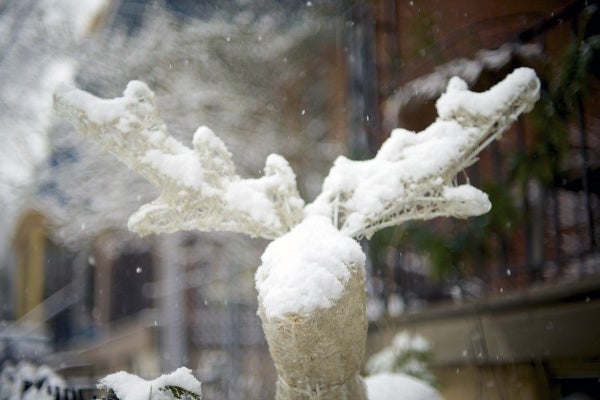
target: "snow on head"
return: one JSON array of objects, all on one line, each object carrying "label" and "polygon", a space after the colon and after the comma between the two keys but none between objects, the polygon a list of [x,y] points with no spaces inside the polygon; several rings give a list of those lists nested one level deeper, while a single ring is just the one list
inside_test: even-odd
[{"label": "snow on head", "polygon": [[339,232],[325,217],[309,217],[287,234],[272,242],[267,248],[262,257],[262,263],[256,274],[256,287],[267,317],[271,318],[293,313],[308,315],[316,309],[328,308],[342,296],[345,284],[350,277],[349,264],[364,265],[365,256],[357,242]]}]

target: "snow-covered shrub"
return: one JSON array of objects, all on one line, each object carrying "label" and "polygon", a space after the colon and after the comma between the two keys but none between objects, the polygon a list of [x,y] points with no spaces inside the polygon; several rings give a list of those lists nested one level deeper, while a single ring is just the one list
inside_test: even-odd
[{"label": "snow-covered shrub", "polygon": [[37,366],[26,361],[22,361],[15,365],[8,363],[5,364],[0,371],[0,400],[54,400],[56,393],[66,388],[66,382],[48,366],[43,365]]},{"label": "snow-covered shrub", "polygon": [[98,387],[107,392],[111,396],[115,396],[120,400],[202,400],[201,385],[187,368],[180,368],[171,373],[163,375],[153,380],[149,381],[143,379],[137,376],[122,371],[107,376],[100,380]]},{"label": "snow-covered shrub", "polygon": [[365,366],[365,371],[370,375],[386,373],[401,373],[412,376],[431,384],[435,384],[435,378],[429,369],[428,364],[431,359],[431,347],[428,341],[422,336],[405,331],[403,331],[395,335],[390,345],[370,357]]}]

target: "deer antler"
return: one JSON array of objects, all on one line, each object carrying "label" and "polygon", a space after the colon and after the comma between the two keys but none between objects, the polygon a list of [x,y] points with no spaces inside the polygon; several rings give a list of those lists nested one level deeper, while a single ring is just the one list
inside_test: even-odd
[{"label": "deer antler", "polygon": [[521,68],[516,70],[487,92],[475,93],[468,91],[466,83],[458,78],[451,79],[446,92],[436,103],[439,117],[433,124],[418,134],[402,129],[395,129],[373,159],[365,161],[352,161],[344,157],[339,157],[325,180],[322,193],[306,209],[307,214],[316,214],[329,217],[342,232],[353,237],[372,236],[377,230],[409,220],[433,218],[439,216],[451,216],[464,218],[482,214],[490,210],[491,205],[486,194],[468,184],[457,186],[456,175],[475,162],[480,151],[500,135],[522,113],[530,110],[539,96],[540,84],[533,69]]},{"label": "deer antler", "polygon": [[100,99],[86,92],[72,88],[62,88],[55,95],[55,105],[58,111],[74,123],[82,135],[99,143],[104,149],[112,153],[131,169],[135,171],[159,188],[161,195],[154,201],[141,207],[129,220],[129,228],[142,235],[181,230],[221,230],[239,232],[270,239],[278,238],[301,221],[304,202],[299,196],[293,171],[283,157],[273,154],[267,158],[263,177],[255,179],[242,179],[237,175],[231,157],[224,143],[207,127],[199,127],[193,137],[193,148],[187,147],[169,135],[166,126],[160,117],[154,103],[154,95],[143,82],[131,81],[120,99]]},{"label": "deer antler", "polygon": [[[143,235],[154,232],[170,232],[182,229],[225,230],[240,232],[275,240],[303,220],[303,200],[299,197],[294,174],[286,160],[275,154],[267,158],[264,177],[256,179],[241,179],[235,172],[231,156],[224,144],[206,127],[199,128],[194,135],[192,150],[170,136],[155,107],[152,93],[143,82],[129,82],[122,98],[105,100],[76,89],[63,89],[55,95],[56,109],[76,123],[81,133],[96,141],[160,189],[161,197],[141,207],[129,220],[129,228]],[[418,134],[402,129],[395,129],[373,159],[365,161],[352,161],[344,157],[337,159],[324,183],[322,193],[305,210],[305,214],[326,216],[345,234],[352,237],[370,236],[379,229],[413,219],[426,219],[442,216],[468,217],[486,213],[491,206],[487,195],[469,184],[456,185],[456,175],[475,162],[480,151],[500,135],[522,112],[529,111],[539,96],[540,84],[533,69],[519,68],[487,92],[475,93],[468,91],[466,83],[458,78],[451,79],[446,92],[436,103],[439,117],[433,124]]]}]

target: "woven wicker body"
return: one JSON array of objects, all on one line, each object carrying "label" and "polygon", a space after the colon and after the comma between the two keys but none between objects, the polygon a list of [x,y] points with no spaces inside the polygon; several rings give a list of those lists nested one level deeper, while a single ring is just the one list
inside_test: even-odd
[{"label": "woven wicker body", "polygon": [[287,314],[282,317],[268,318],[259,303],[259,311],[271,355],[275,363],[278,375],[276,400],[315,399],[337,399],[360,400],[367,399],[362,379],[358,375],[364,356],[367,331],[365,277],[363,266],[349,265],[351,274],[341,298],[335,301],[331,307],[324,309],[318,309],[309,315]]}]

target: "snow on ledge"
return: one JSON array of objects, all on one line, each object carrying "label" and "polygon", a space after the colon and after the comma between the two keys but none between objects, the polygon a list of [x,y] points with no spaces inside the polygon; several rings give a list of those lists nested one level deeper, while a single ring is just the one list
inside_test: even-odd
[{"label": "snow on ledge", "polygon": [[411,376],[403,374],[382,373],[368,377],[364,379],[367,390],[367,398],[370,400],[443,400],[439,392],[425,382]]}]

